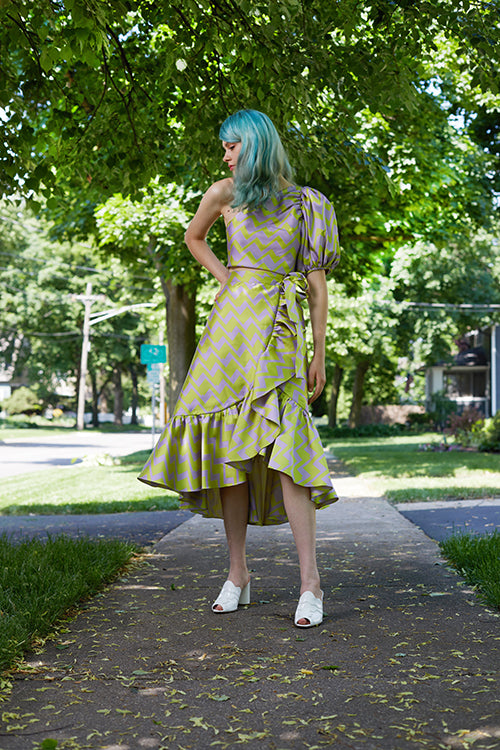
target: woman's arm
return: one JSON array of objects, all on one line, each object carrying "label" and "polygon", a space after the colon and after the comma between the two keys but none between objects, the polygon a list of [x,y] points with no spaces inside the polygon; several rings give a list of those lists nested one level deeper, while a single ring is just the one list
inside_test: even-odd
[{"label": "woman's arm", "polygon": [[228,178],[213,184],[204,195],[196,213],[189,225],[185,234],[185,241],[194,258],[200,263],[223,285],[227,282],[229,274],[228,270],[211,250],[206,240],[207,235],[211,227],[231,200],[232,196],[232,180]]},{"label": "woman's arm", "polygon": [[325,343],[328,307],[328,293],[325,270],[311,271],[307,276],[309,289],[308,301],[313,337],[314,353],[308,369],[308,390],[313,391],[309,398],[309,403],[314,402],[321,394],[326,383],[325,360]]}]

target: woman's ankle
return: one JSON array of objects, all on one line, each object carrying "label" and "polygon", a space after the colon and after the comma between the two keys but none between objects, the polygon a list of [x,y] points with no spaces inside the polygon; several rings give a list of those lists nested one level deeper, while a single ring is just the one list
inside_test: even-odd
[{"label": "woman's ankle", "polygon": [[301,580],[301,584],[300,593],[301,595],[307,591],[311,591],[317,598],[320,598],[322,594],[320,579],[319,576],[311,577],[307,579]]},{"label": "woman's ankle", "polygon": [[227,580],[229,580],[235,585],[241,588],[245,587],[250,579],[250,574],[247,567],[231,567],[228,574]]}]

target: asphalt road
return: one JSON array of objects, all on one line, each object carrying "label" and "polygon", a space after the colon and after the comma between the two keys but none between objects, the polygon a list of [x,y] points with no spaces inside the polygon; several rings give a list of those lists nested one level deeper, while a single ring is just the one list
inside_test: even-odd
[{"label": "asphalt road", "polygon": [[490,533],[500,529],[500,499],[483,499],[481,500],[468,500],[451,502],[447,501],[437,502],[400,504],[396,506],[400,513],[422,529],[427,535],[439,542],[454,533]]},{"label": "asphalt road", "polygon": [[125,455],[140,450],[152,448],[152,437],[150,433],[101,433],[88,430],[80,432],[71,430],[66,433],[57,433],[48,437],[32,437],[0,440],[0,478],[23,474],[59,466],[69,466],[82,461],[85,457],[103,454],[114,456]]},{"label": "asphalt road", "polygon": [[35,538],[42,539],[62,534],[72,537],[113,538],[129,541],[143,547],[156,543],[167,534],[193,515],[186,511],[140,511],[124,513],[75,515],[58,515],[0,516],[0,536],[5,535],[11,541],[20,542]]}]

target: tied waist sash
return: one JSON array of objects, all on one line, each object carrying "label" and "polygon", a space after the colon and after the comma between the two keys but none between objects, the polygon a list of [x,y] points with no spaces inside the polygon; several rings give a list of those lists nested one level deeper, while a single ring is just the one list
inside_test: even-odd
[{"label": "tied waist sash", "polygon": [[[265,362],[267,353],[277,345],[284,343],[283,339],[295,338],[296,344],[293,348],[294,372],[290,376],[306,377],[306,369],[305,365],[307,357],[303,316],[301,303],[307,298],[308,284],[304,273],[295,271],[284,274],[260,268],[237,267],[229,269],[230,273],[229,284],[256,286],[262,285],[270,289],[279,284],[279,296],[272,334],[267,346],[261,358]],[[292,354],[289,346],[284,347],[278,346],[276,353],[279,358],[279,348],[283,359],[289,359]]]},{"label": "tied waist sash", "polygon": [[263,269],[237,268],[231,270],[228,287],[240,286],[264,293],[278,294],[275,317],[271,333],[265,347],[256,364],[252,386],[244,400],[232,436],[232,446],[225,461],[236,468],[242,468],[244,461],[257,453],[263,455],[267,446],[274,442],[281,430],[280,393],[293,399],[298,406],[307,411],[306,354],[305,331],[301,303],[307,297],[307,283],[305,275],[300,272],[281,274]]}]

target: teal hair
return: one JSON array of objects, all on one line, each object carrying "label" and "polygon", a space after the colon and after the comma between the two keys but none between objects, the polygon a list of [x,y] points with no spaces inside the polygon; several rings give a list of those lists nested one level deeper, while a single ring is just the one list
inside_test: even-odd
[{"label": "teal hair", "polygon": [[292,170],[275,126],[267,115],[255,110],[240,110],[226,119],[220,127],[219,138],[228,143],[241,142],[242,145],[233,179],[234,183],[233,207],[244,207],[251,210],[260,206],[270,197],[281,191],[280,176],[288,180],[292,180]]}]

